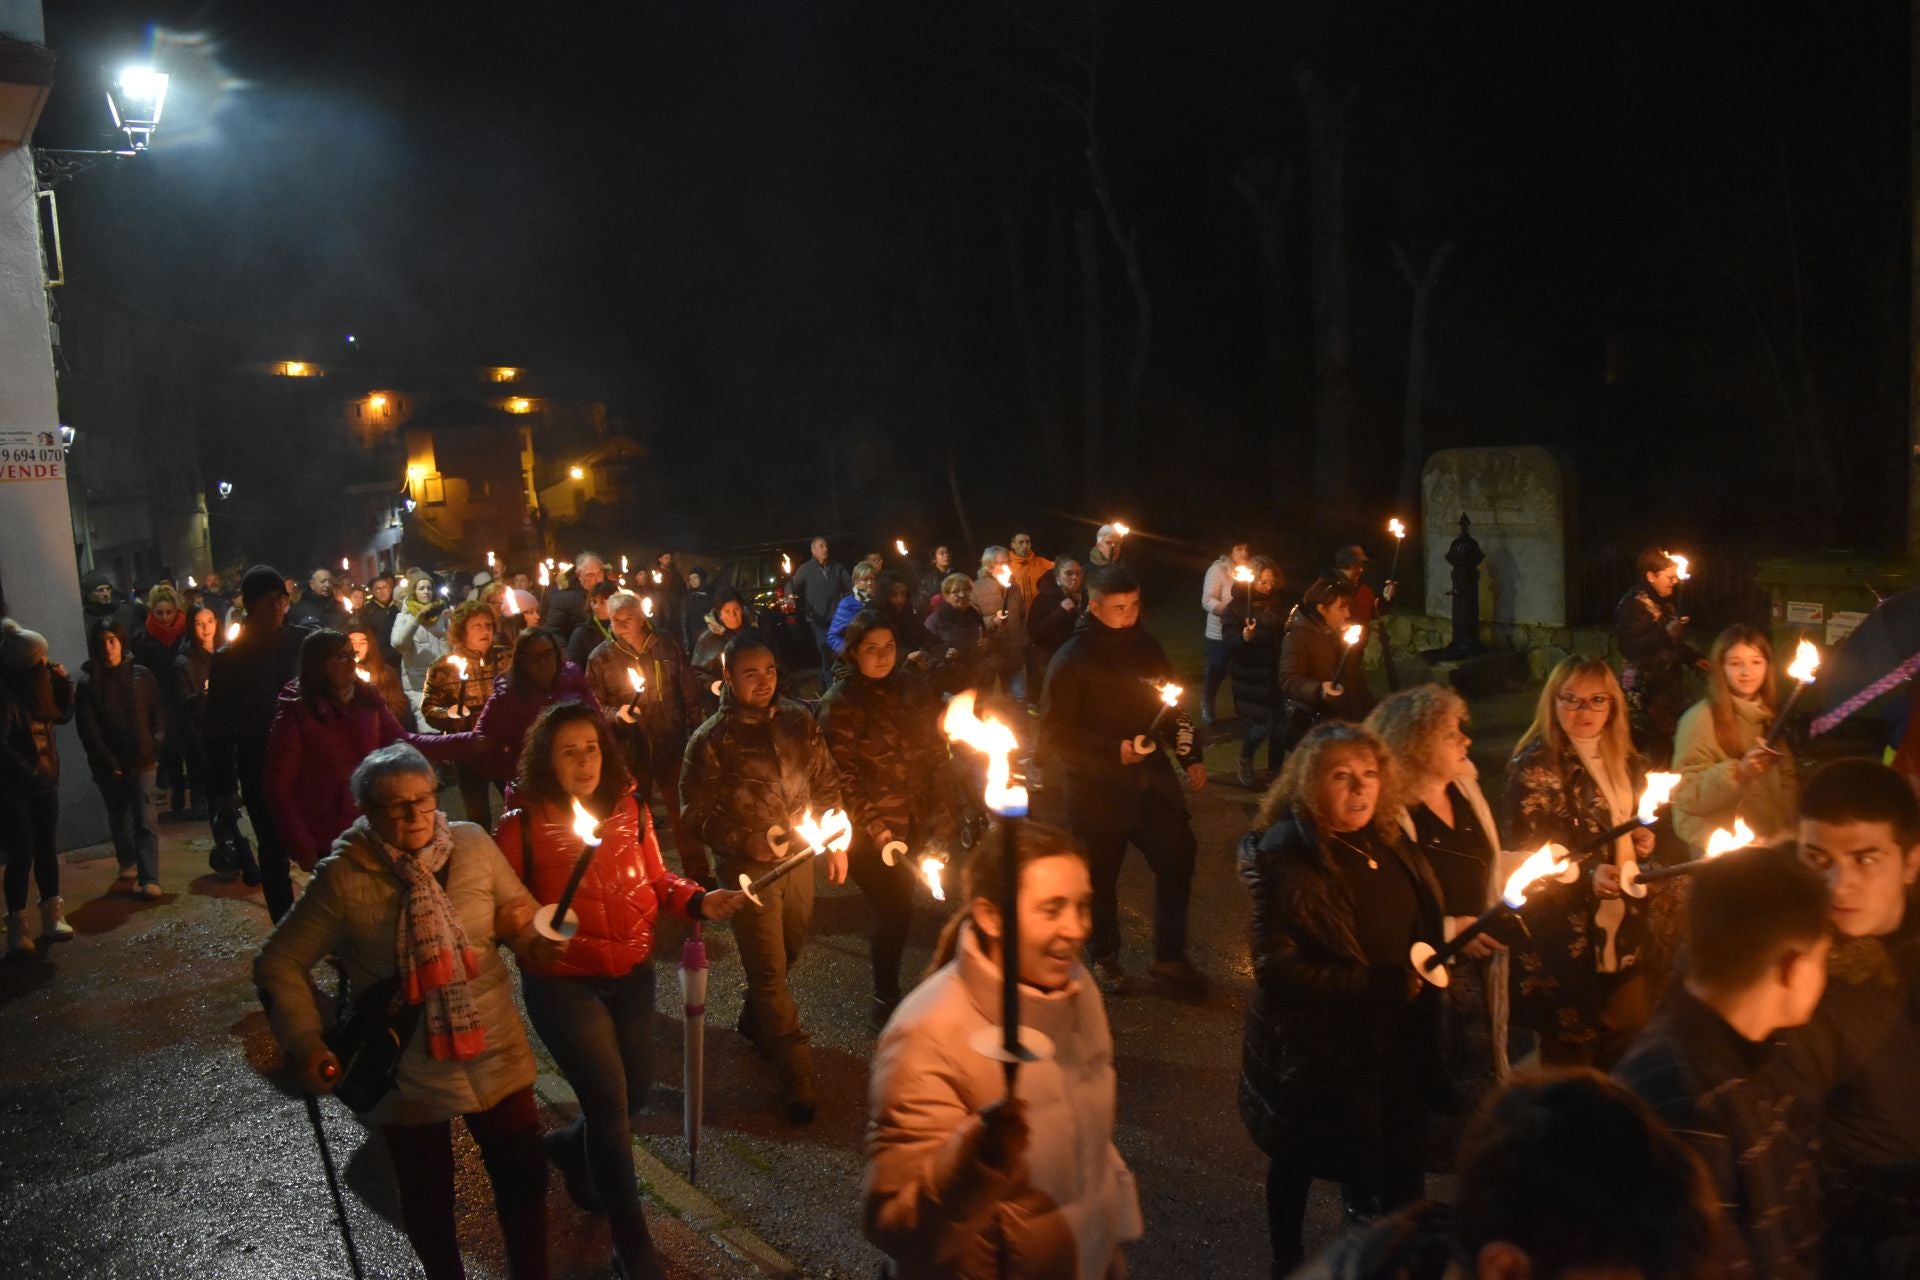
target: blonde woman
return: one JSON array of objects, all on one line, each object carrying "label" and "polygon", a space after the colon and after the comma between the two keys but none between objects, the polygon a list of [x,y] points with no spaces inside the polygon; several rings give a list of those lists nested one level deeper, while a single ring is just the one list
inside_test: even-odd
[{"label": "blonde woman", "polygon": [[1762,842],[1793,830],[1797,813],[1798,781],[1791,756],[1767,748],[1763,740],[1777,713],[1771,645],[1762,631],[1738,624],[1720,633],[1709,657],[1708,696],[1689,709],[1680,720],[1675,739],[1674,768],[1683,777],[1673,796],[1672,814],[1676,833],[1691,845],[1703,848],[1712,832],[1742,819]]},{"label": "blonde woman", "polygon": [[1438,945],[1443,933],[1440,885],[1402,835],[1392,755],[1376,736],[1360,726],[1332,721],[1311,729],[1287,757],[1280,777],[1262,803],[1257,830],[1239,846],[1239,874],[1253,897],[1250,952],[1256,982],[1246,1019],[1239,1107],[1250,1134],[1269,1159],[1267,1201],[1275,1277],[1290,1274],[1303,1257],[1301,1232],[1309,1190],[1315,1177],[1339,1181],[1351,1211],[1373,1216],[1422,1197],[1424,1129],[1447,1089],[1440,1051],[1441,997],[1413,970],[1408,951],[1416,940]]},{"label": "blonde woman", "polygon": [[[1502,887],[1501,838],[1469,755],[1471,740],[1466,734],[1467,704],[1455,690],[1429,683],[1392,695],[1373,710],[1365,724],[1392,752],[1400,781],[1401,829],[1428,865],[1440,886],[1447,937],[1463,929],[1490,906]],[[1449,1013],[1446,1042],[1449,1072],[1456,1087],[1476,1099],[1507,1077],[1507,958],[1505,946],[1488,933],[1470,942],[1454,966],[1446,997]]]},{"label": "blonde woman", "polygon": [[[1638,900],[1621,895],[1620,865],[1629,858],[1645,861],[1654,849],[1654,834],[1644,827],[1619,838],[1586,864],[1575,882],[1536,885],[1525,917],[1532,937],[1515,948],[1511,981],[1512,1021],[1540,1033],[1542,1063],[1549,1066],[1610,1066],[1647,1019],[1660,993],[1685,897],[1669,888]],[[1634,816],[1647,768],[1632,748],[1626,700],[1606,662],[1575,655],[1558,664],[1545,684],[1532,722],[1509,763],[1501,819],[1507,843],[1517,850],[1534,850],[1550,842],[1569,849]]]}]

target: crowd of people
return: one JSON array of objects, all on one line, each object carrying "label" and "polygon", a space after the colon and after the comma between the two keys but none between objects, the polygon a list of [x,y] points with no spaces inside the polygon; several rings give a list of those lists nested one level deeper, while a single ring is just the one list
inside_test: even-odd
[{"label": "crowd of people", "polygon": [[[212,823],[214,870],[260,886],[274,928],[253,970],[290,1068],[315,1093],[335,1091],[383,1133],[401,1192],[402,1224],[429,1277],[460,1276],[449,1125],[459,1117],[480,1146],[515,1277],[545,1276],[548,1165],[582,1207],[608,1217],[620,1275],[660,1274],[627,1147],[653,1082],[654,944],[659,917],[730,923],[745,991],[738,1029],[778,1074],[785,1121],[805,1126],[820,1106],[809,1037],[789,979],[811,928],[816,872],[767,876],[806,842],[801,820],[841,811],[851,830],[813,861],[832,884],[851,880],[870,903],[873,1056],[863,1222],[894,1276],[1119,1276],[1144,1224],[1133,1176],[1113,1140],[1118,1079],[1104,1001],[1140,990],[1203,1001],[1209,982],[1188,958],[1188,910],[1199,849],[1185,794],[1208,786],[1207,737],[1240,738],[1232,780],[1260,797],[1235,858],[1251,904],[1251,974],[1237,1109],[1268,1164],[1266,1207],[1276,1277],[1296,1271],[1311,1184],[1334,1181],[1358,1233],[1307,1267],[1313,1277],[1912,1276],[1920,1266],[1920,1113],[1909,1078],[1920,1057],[1920,807],[1906,778],[1872,760],[1839,759],[1805,777],[1772,736],[1779,680],[1766,634],[1732,626],[1699,654],[1673,607],[1674,563],[1649,551],[1616,619],[1620,673],[1603,657],[1570,657],[1550,672],[1491,804],[1469,752],[1469,704],[1451,688],[1425,683],[1375,700],[1364,658],[1398,584],[1369,585],[1366,550],[1346,546],[1294,597],[1277,562],[1237,543],[1205,570],[1198,722],[1187,714],[1118,526],[1103,526],[1085,557],[1042,557],[1027,533],[983,549],[971,577],[939,546],[927,565],[837,564],[824,537],[768,602],[661,558],[636,575],[590,551],[509,575],[380,574],[363,588],[316,569],[302,588],[270,566],[130,598],[87,580],[87,658],[76,681],[37,633],[9,620],[0,634],[0,731],[9,954],[68,940],[59,882],[57,725],[76,720],[128,894],[160,898],[158,812]],[[1037,812],[1012,841],[982,808],[982,759],[948,742],[942,706],[964,693],[1010,723]],[[969,1047],[999,1022],[1007,969],[1017,969],[1020,1019],[1052,1044],[1009,1093],[1001,1063]],[[1124,957],[1116,887],[1130,846],[1153,874],[1152,952],[1143,989]],[[914,985],[902,967],[921,877],[958,888],[930,972]],[[579,1119],[543,1133],[516,980],[533,1030],[581,1099]],[[1661,820],[1635,821],[1655,762],[1679,775]],[[1705,860],[1702,848],[1738,820],[1748,846]],[[330,1012],[311,974],[329,960],[343,977]],[[1426,1200],[1429,1173],[1457,1173],[1451,1207]],[[391,1033],[394,1055],[360,1051],[366,1026]],[[819,665],[791,668],[790,627]]]}]

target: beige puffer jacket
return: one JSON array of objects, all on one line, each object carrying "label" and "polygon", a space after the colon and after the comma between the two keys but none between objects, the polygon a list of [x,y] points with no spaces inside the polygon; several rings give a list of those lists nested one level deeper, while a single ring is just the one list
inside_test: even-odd
[{"label": "beige puffer jacket", "polygon": [[[480,961],[479,974],[469,981],[489,1046],[480,1056],[464,1062],[434,1059],[425,1051],[425,1036],[416,1034],[403,1056],[394,1089],[363,1118],[370,1124],[425,1124],[488,1109],[535,1079],[535,1064],[513,996],[511,976],[497,945],[519,934],[538,907],[483,827],[454,821],[446,891]],[[320,861],[304,894],[269,937],[254,965],[255,982],[268,997],[270,1025],[291,1062],[302,1063],[318,1042],[324,1025],[307,975],[329,953],[340,957],[354,992],[362,992],[396,972],[395,946],[404,889],[363,816],[334,842],[331,855]]]},{"label": "beige puffer jacket", "polygon": [[864,1194],[865,1235],[892,1259],[896,1278],[958,1280],[994,1277],[999,1230],[1007,1232],[1011,1264],[1007,1276],[1094,1279],[1126,1275],[1121,1245],[1144,1234],[1135,1179],[1114,1144],[1116,1088],[1112,1038],[1099,991],[1082,970],[1062,992],[1022,989],[1022,1025],[1042,1031],[1053,1043],[1051,1056],[1020,1068],[1014,1092],[1026,1105],[1029,1177],[1019,1186],[984,1166],[953,1159],[970,1116],[1006,1095],[1003,1066],[968,1046],[974,1033],[999,1025],[1000,971],[981,951],[968,924],[962,931],[958,955],[912,992],[884,1029],[873,1061]]}]

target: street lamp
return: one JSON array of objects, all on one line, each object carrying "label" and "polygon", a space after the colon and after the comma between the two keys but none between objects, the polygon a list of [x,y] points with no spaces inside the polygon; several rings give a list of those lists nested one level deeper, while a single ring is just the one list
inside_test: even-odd
[{"label": "street lamp", "polygon": [[584,479],[584,469],[577,465],[569,468],[569,475],[572,480],[579,481]]},{"label": "street lamp", "polygon": [[158,127],[171,76],[147,66],[132,66],[124,69],[108,88],[106,96],[116,127],[126,134],[132,151],[139,152],[149,148],[152,132]]},{"label": "street lamp", "polygon": [[223,480],[218,482],[217,489],[219,497],[223,500],[229,499],[233,490],[233,485],[227,481]]}]

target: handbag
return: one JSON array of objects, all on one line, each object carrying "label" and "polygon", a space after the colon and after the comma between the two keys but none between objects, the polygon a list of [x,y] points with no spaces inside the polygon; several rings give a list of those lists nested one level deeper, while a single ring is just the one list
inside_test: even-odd
[{"label": "handbag", "polygon": [[[364,993],[353,994],[343,971],[337,1020],[331,1031],[323,1033],[323,1040],[342,1066],[332,1092],[355,1113],[369,1112],[388,1094],[397,1078],[401,1060],[416,1031],[423,1011],[422,1006],[408,1001],[398,973],[372,984]],[[452,864],[452,855],[435,876],[444,890]]]}]

